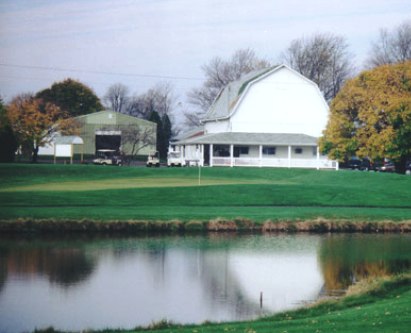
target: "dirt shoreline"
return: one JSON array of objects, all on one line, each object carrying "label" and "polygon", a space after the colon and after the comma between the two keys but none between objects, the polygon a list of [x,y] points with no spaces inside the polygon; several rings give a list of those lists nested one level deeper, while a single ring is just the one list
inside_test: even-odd
[{"label": "dirt shoreline", "polygon": [[248,219],[238,218],[230,220],[221,218],[213,219],[208,221],[192,220],[188,221],[172,220],[168,221],[142,220],[118,220],[102,221],[86,219],[80,220],[72,220],[38,219],[22,218],[15,220],[0,220],[0,233],[65,233],[69,232],[92,233],[125,233],[132,234],[155,233],[196,233],[219,232],[245,232],[268,233],[284,232],[288,233],[301,232],[317,233],[340,232],[351,232],[374,233],[385,232],[406,233],[411,232],[411,221],[393,221],[387,220],[374,222],[364,221],[336,220],[318,218],[314,220],[294,221],[272,221],[256,222]]}]

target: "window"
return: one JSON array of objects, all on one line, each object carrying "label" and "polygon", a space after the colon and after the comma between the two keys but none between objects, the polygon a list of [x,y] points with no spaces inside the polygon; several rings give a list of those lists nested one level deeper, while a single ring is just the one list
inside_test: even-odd
[{"label": "window", "polygon": [[276,153],[276,147],[263,147],[262,151],[263,155],[275,155]]},{"label": "window", "polygon": [[313,156],[316,156],[317,154],[317,147],[312,147],[312,152]]},{"label": "window", "polygon": [[230,147],[226,145],[215,145],[213,149],[213,155],[216,157],[226,157],[230,156]]},{"label": "window", "polygon": [[297,147],[297,149],[296,147],[294,151],[295,153],[296,154],[302,154],[303,153],[303,149],[299,147]]},{"label": "window", "polygon": [[234,157],[240,157],[240,155],[248,155],[249,153],[249,147],[247,146],[237,146],[235,147],[234,148]]}]

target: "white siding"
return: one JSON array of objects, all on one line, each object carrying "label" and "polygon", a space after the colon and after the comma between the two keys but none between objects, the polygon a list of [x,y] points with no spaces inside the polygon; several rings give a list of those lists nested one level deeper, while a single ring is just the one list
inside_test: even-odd
[{"label": "white siding", "polygon": [[231,132],[279,133],[301,133],[313,136],[319,137],[326,125],[328,113],[328,107],[316,86],[297,74],[286,68],[282,68],[264,79],[249,86],[248,91],[243,97],[231,119]]},{"label": "white siding", "polygon": [[276,151],[274,155],[268,155],[264,154],[261,156],[265,159],[274,158],[287,158],[288,156],[288,146],[266,146],[269,147],[275,147],[276,149]]}]

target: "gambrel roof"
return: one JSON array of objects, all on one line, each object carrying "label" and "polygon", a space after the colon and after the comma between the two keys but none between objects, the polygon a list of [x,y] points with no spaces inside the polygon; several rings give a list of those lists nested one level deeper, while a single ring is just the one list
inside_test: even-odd
[{"label": "gambrel roof", "polygon": [[[229,118],[235,111],[235,109],[241,101],[244,96],[251,85],[280,70],[281,69],[286,68],[307,82],[314,85],[318,89],[318,86],[313,82],[284,64],[276,66],[253,71],[243,76],[239,79],[230,83],[220,91],[213,103],[202,120],[203,123],[209,121],[221,120]],[[321,91],[317,91],[321,96]]]}]

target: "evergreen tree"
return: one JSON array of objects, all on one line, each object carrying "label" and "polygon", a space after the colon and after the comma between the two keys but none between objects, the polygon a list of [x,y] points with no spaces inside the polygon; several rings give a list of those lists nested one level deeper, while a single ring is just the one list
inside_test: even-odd
[{"label": "evergreen tree", "polygon": [[166,156],[167,155],[163,155],[161,149],[162,151],[163,133],[163,126],[162,121],[157,111],[156,111],[152,109],[148,120],[153,122],[157,124],[156,143],[156,149],[159,153],[161,158],[165,158]]},{"label": "evergreen tree", "polygon": [[162,147],[160,148],[162,152],[163,156],[167,156],[168,149],[170,140],[172,135],[172,125],[170,119],[166,113],[162,118]]}]

